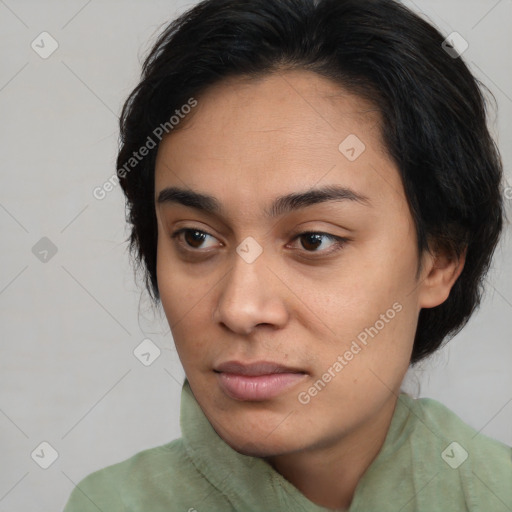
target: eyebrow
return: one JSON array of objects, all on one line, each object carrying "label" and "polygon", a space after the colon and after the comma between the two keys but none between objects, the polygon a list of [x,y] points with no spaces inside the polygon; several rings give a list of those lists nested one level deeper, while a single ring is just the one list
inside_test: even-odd
[{"label": "eyebrow", "polygon": [[[334,185],[319,188],[315,188],[300,192],[296,192],[277,197],[272,203],[270,209],[265,209],[264,212],[268,217],[276,217],[313,205],[330,201],[352,201],[367,206],[372,206],[368,198],[348,188]],[[224,210],[220,201],[213,196],[188,189],[176,187],[167,187],[159,192],[157,200],[157,204],[163,204],[176,203],[202,211],[210,214],[219,215],[224,215]]]}]

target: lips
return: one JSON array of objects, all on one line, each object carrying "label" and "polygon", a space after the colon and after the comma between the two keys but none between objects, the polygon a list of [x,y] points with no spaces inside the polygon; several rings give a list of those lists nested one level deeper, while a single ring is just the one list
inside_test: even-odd
[{"label": "lips", "polygon": [[245,364],[237,361],[229,361],[219,365],[214,369],[220,388],[228,397],[242,401],[262,401],[271,399],[290,389],[305,378],[307,374],[301,369],[284,366],[277,363],[265,361]]},{"label": "lips", "polygon": [[215,371],[249,376],[258,376],[279,373],[305,373],[302,370],[281,365],[277,363],[263,361],[259,362],[245,364],[237,361],[229,361],[218,365],[215,369]]}]

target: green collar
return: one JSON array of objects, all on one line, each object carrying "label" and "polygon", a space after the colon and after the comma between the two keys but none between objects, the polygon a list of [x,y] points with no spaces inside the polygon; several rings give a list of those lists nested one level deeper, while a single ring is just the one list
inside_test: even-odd
[{"label": "green collar", "polygon": [[[307,512],[325,512],[329,509],[317,505],[310,501],[268,463],[264,459],[240,454],[229,446],[216,432],[203,412],[193,394],[186,378],[182,389],[180,422],[184,445],[188,455],[199,472],[220,492],[227,496],[237,510],[265,511],[282,509],[293,510],[301,510]],[[405,394],[401,394],[383,447],[370,467],[377,467],[396,450],[409,436],[410,425],[407,421],[411,410],[407,402],[413,400]],[[359,483],[353,501],[353,505],[358,501],[357,496],[359,490],[364,484],[365,476]]]}]

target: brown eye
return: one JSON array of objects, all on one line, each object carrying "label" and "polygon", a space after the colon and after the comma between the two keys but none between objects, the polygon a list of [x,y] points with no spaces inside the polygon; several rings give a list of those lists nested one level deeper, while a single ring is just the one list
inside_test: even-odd
[{"label": "brown eye", "polygon": [[189,228],[182,228],[172,234],[171,238],[173,239],[177,238],[179,241],[179,243],[187,248],[193,248],[191,249],[196,250],[205,249],[202,246],[208,237],[215,238],[210,234],[200,230]]},{"label": "brown eye", "polygon": [[206,234],[202,232],[194,230],[189,230],[185,232],[184,233],[184,239],[190,246],[195,248],[199,248],[200,246],[204,241],[206,237]]},{"label": "brown eye", "polygon": [[301,245],[307,250],[316,250],[322,243],[322,235],[317,233],[308,233],[301,236]]},{"label": "brown eye", "polygon": [[[327,233],[319,232],[303,232],[294,237],[294,240],[300,239],[302,248],[308,253],[329,254],[343,247],[345,243],[348,239]],[[325,240],[329,240],[333,243],[330,246],[324,243]],[[317,250],[319,247],[322,248],[322,244],[327,245],[326,249]]]}]

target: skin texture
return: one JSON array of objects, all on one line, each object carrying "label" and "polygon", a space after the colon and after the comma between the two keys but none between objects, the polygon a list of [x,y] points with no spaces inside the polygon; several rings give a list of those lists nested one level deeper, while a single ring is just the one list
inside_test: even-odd
[{"label": "skin texture", "polygon": [[[175,203],[155,204],[158,223],[157,275],[162,304],[191,389],[215,430],[227,443],[242,453],[263,457],[310,500],[327,508],[348,507],[358,482],[382,446],[409,361],[420,309],[443,303],[464,264],[441,255],[422,254],[422,273],[417,277],[418,257],[414,224],[396,165],[388,156],[381,141],[379,115],[376,108],[327,79],[304,70],[270,74],[255,82],[233,77],[213,87],[197,98],[199,104],[177,132],[171,132],[159,145],[155,173],[155,202],[162,188],[177,186],[212,195],[222,203],[224,216],[215,216]],[[213,367],[230,359],[244,362],[271,361],[301,369],[306,375],[296,385],[271,400],[256,402],[233,400],[221,390]],[[353,201],[326,201],[272,219],[264,213],[276,196],[328,185],[343,185],[368,198],[369,206]],[[298,400],[349,348],[360,333],[374,325],[395,303],[401,309],[356,353],[315,396],[306,404]],[[352,162],[337,147],[352,133],[365,143],[365,151]],[[250,235],[264,250],[254,262],[248,264],[235,250]],[[324,236],[316,243],[296,235],[307,230],[348,238],[343,246]],[[208,233],[201,241],[184,234],[172,239],[173,232],[184,227]]]}]

